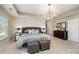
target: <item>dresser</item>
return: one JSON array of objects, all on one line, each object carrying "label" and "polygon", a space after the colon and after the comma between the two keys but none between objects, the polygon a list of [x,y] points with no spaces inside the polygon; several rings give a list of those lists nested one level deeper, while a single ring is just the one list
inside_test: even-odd
[{"label": "dresser", "polygon": [[68,31],[66,31],[54,30],[54,37],[61,38],[59,39],[67,40],[68,35],[67,32]]}]

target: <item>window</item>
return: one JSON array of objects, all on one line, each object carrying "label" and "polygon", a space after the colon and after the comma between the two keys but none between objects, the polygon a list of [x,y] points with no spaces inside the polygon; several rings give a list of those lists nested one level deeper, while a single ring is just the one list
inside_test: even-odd
[{"label": "window", "polygon": [[0,40],[3,40],[6,36],[7,38],[8,30],[8,21],[6,16],[0,16]]}]

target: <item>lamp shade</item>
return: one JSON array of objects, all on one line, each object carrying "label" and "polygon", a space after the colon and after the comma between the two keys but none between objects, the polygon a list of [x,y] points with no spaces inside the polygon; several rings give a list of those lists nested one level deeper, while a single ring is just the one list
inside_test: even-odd
[{"label": "lamp shade", "polygon": [[21,32],[21,26],[20,25],[16,27],[17,31],[17,32]]},{"label": "lamp shade", "polygon": [[20,30],[22,28],[17,28],[17,30]]}]

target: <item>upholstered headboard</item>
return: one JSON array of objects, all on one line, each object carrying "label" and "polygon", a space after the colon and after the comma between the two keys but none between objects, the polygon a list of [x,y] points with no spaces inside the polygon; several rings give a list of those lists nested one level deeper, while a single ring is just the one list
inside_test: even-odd
[{"label": "upholstered headboard", "polygon": [[22,33],[25,33],[26,30],[31,29],[39,30],[39,33],[43,33],[42,32],[40,27],[23,27],[22,29]]}]

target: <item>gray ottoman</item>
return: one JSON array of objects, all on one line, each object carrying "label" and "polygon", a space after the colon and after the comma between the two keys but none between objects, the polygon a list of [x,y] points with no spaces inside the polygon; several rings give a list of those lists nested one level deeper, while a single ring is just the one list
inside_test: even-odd
[{"label": "gray ottoman", "polygon": [[36,41],[31,41],[27,43],[27,49],[28,53],[32,53],[31,54],[39,52],[39,43]]},{"label": "gray ottoman", "polygon": [[41,52],[42,51],[50,49],[50,40],[40,40],[39,42]]}]

